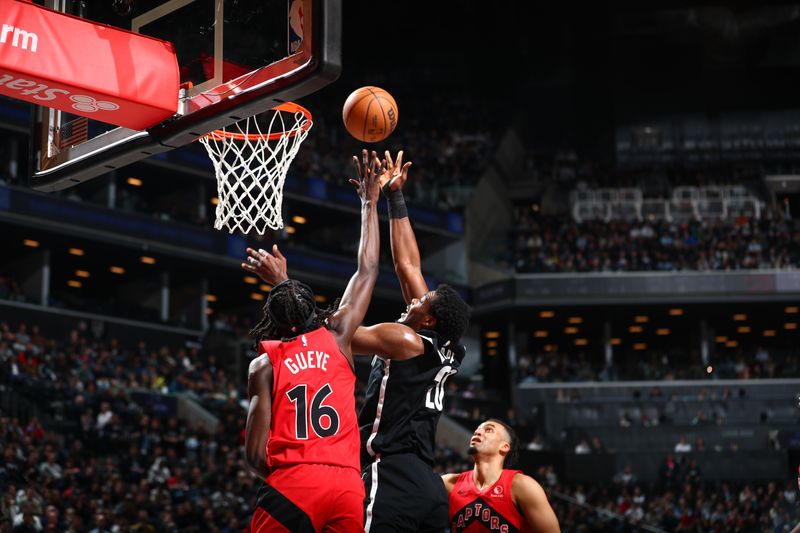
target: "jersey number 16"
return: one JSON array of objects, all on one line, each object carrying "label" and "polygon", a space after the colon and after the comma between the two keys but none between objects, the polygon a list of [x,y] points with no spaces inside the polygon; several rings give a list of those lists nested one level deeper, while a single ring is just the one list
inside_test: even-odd
[{"label": "jersey number 16", "polygon": [[[308,440],[308,420],[314,433],[321,438],[332,436],[338,432],[339,426],[339,416],[334,407],[321,404],[332,392],[331,385],[327,383],[314,394],[311,403],[310,414],[307,410],[307,384],[300,384],[294,387],[286,393],[291,402],[295,404],[296,436],[298,440]],[[328,417],[329,423],[326,428],[322,422],[322,417]]]}]

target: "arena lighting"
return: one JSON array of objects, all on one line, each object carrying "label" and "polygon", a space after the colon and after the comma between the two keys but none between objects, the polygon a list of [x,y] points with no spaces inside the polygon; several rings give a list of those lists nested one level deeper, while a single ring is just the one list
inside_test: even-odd
[{"label": "arena lighting", "polygon": [[487,355],[492,356],[496,356],[497,354],[497,350],[495,349],[491,349],[487,351]]},{"label": "arena lighting", "polygon": [[297,224],[301,225],[306,223],[307,219],[302,216],[296,215],[292,217],[292,221]]},{"label": "arena lighting", "polygon": [[719,343],[723,343],[727,342],[728,338],[727,336],[716,336],[715,338],[715,342]]},{"label": "arena lighting", "polygon": [[114,266],[112,265],[109,269],[112,273],[116,274],[121,275],[125,273],[125,269],[122,267],[118,266]]},{"label": "arena lighting", "polygon": [[71,255],[78,256],[84,256],[85,254],[84,250],[79,248],[69,248],[67,252]]},{"label": "arena lighting", "polygon": [[784,325],[784,329],[789,330],[793,330],[797,329],[797,323],[789,322],[791,323],[785,323]]},{"label": "arena lighting", "polygon": [[540,311],[539,313],[539,317],[542,318],[551,318],[555,315],[554,311],[544,310],[546,311]]},{"label": "arena lighting", "polygon": [[250,299],[258,301],[263,301],[265,298],[263,294],[254,292],[250,294]]},{"label": "arena lighting", "polygon": [[742,333],[750,333],[751,331],[751,327],[749,326],[741,326],[737,328],[737,332]]},{"label": "arena lighting", "polygon": [[747,315],[745,314],[734,314],[733,316],[733,320],[736,321],[743,321],[747,320]]},{"label": "arena lighting", "polygon": [[208,307],[206,310],[206,314],[208,315],[212,315],[214,311],[213,310],[212,308]]},{"label": "arena lighting", "polygon": [[567,334],[574,334],[578,333],[578,328],[574,327],[565,327],[564,329],[564,333]]},{"label": "arena lighting", "polygon": [[217,197],[213,197],[210,199],[210,203],[215,206],[219,204],[219,198]]},{"label": "arena lighting", "polygon": [[616,346],[620,345],[622,344],[622,340],[619,338],[611,338],[610,340],[610,344]]},{"label": "arena lighting", "polygon": [[217,302],[218,300],[217,296],[213,294],[206,294],[205,299],[209,302]]},{"label": "arena lighting", "polygon": [[127,183],[132,186],[137,187],[138,187],[142,186],[143,182],[140,178],[130,177],[127,179]]},{"label": "arena lighting", "polygon": [[145,264],[152,265],[156,263],[156,259],[152,257],[148,256],[141,256],[140,261]]},{"label": "arena lighting", "polygon": [[580,324],[583,322],[583,318],[581,317],[572,317],[568,318],[568,323],[571,324]]},{"label": "arena lighting", "polygon": [[499,331],[489,331],[485,332],[484,337],[488,339],[495,339],[500,338],[501,335]]},{"label": "arena lighting", "polygon": [[489,348],[495,348],[498,346],[498,342],[494,340],[486,342],[486,347]]},{"label": "arena lighting", "polygon": [[681,316],[684,314],[684,310],[680,308],[673,308],[669,310],[669,315],[672,316]]},{"label": "arena lighting", "polygon": [[670,330],[667,328],[659,328],[656,330],[656,334],[660,336],[665,336],[670,335]]},{"label": "arena lighting", "polygon": [[713,367],[711,366],[707,366],[706,371],[709,375],[710,374],[713,372]]},{"label": "arena lighting", "polygon": [[735,340],[730,340],[725,343],[725,346],[729,348],[734,348],[738,346],[738,342]]},{"label": "arena lighting", "polygon": [[24,241],[23,239],[23,245],[27,247],[37,248],[40,244],[38,241],[29,239],[25,239]]},{"label": "arena lighting", "polygon": [[265,292],[267,292],[271,291],[272,287],[271,285],[265,284],[261,284],[260,286],[259,284],[259,289]]},{"label": "arena lighting", "polygon": [[578,346],[583,346],[588,345],[588,340],[585,338],[578,338],[573,342]]},{"label": "arena lighting", "polygon": [[315,301],[319,303],[323,303],[327,301],[327,299],[324,295],[318,294],[316,294],[315,297]]},{"label": "arena lighting", "polygon": [[256,277],[252,276],[245,276],[244,278],[243,276],[243,281],[248,284],[258,284],[258,280]]},{"label": "arena lighting", "polygon": [[548,331],[544,330],[538,330],[534,332],[534,337],[539,338],[545,338],[549,335]]},{"label": "arena lighting", "polygon": [[641,351],[646,349],[647,347],[648,346],[644,343],[635,343],[633,346],[634,350],[636,350]]},{"label": "arena lighting", "polygon": [[66,284],[70,287],[76,288],[80,288],[82,287],[82,283],[80,281],[76,280],[69,280]]},{"label": "arena lighting", "polygon": [[558,346],[554,344],[546,344],[544,348],[545,352],[553,352],[558,350]]},{"label": "arena lighting", "polygon": [[88,271],[82,270],[76,270],[75,272],[75,276],[77,277],[84,278],[88,278],[90,277],[90,273]]},{"label": "arena lighting", "polygon": [[640,316],[636,316],[634,320],[635,320],[636,323],[645,323],[649,322],[649,317],[644,315],[638,315]]},{"label": "arena lighting", "polygon": [[790,314],[797,314],[799,309],[798,306],[788,306],[786,307],[785,308],[785,313]]},{"label": "arena lighting", "polygon": [[295,234],[297,230],[296,229],[295,227],[291,226],[286,226],[285,229],[286,233],[289,234]]},{"label": "arena lighting", "polygon": [[764,330],[763,332],[763,336],[768,337],[772,337],[776,336],[776,330]]},{"label": "arena lighting", "polygon": [[641,333],[643,330],[644,329],[640,326],[630,326],[627,330],[631,333]]}]

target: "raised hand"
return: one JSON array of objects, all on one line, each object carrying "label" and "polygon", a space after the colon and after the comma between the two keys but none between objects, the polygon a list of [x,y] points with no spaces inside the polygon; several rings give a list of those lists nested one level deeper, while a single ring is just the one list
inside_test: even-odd
[{"label": "raised hand", "polygon": [[380,195],[380,177],[386,170],[386,162],[379,159],[376,152],[372,151],[370,159],[367,149],[362,150],[362,158],[360,162],[357,156],[353,156],[353,161],[357,170],[358,180],[354,179],[348,180],[356,189],[363,203],[364,201],[377,202]]},{"label": "raised hand", "polygon": [[286,258],[280,252],[277,245],[273,245],[271,254],[263,249],[255,250],[249,247],[246,249],[248,256],[241,266],[244,270],[255,274],[265,282],[274,286],[288,279]]},{"label": "raised hand", "polygon": [[393,161],[390,153],[387,149],[384,160],[385,170],[381,176],[381,188],[385,190],[387,188],[393,191],[400,190],[407,181],[409,167],[413,164],[410,161],[403,164],[403,151],[400,150],[395,161]]}]

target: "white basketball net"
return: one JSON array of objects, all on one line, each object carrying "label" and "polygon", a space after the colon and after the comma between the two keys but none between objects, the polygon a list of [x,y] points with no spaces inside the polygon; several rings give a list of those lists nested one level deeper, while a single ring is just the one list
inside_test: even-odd
[{"label": "white basketball net", "polygon": [[237,230],[247,234],[254,229],[259,234],[263,234],[267,228],[278,229],[284,227],[281,214],[284,184],[289,166],[296,155],[312,124],[311,115],[295,104],[283,104],[270,112],[274,115],[269,119],[267,131],[263,131],[255,117],[250,117],[225,129],[215,131],[199,139],[206,149],[213,163],[217,180],[219,202],[216,207],[215,228],[219,230],[225,228],[231,233]]}]

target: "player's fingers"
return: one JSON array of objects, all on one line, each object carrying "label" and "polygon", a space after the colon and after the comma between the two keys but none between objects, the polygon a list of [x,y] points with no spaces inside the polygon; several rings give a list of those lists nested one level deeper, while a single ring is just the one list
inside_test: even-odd
[{"label": "player's fingers", "polygon": [[394,163],[392,159],[391,154],[389,150],[386,150],[384,156],[385,154],[385,160],[386,164],[389,168],[394,167]]},{"label": "player's fingers", "polygon": [[241,268],[250,272],[256,273],[256,268],[253,266],[246,263],[241,263]]},{"label": "player's fingers", "polygon": [[400,150],[398,153],[396,162],[396,166],[397,168],[401,168],[403,166],[402,162],[403,158],[403,154],[404,154],[403,150]]},{"label": "player's fingers", "polygon": [[408,169],[412,164],[412,162],[408,162],[403,165],[401,175],[402,175],[404,180],[408,177],[407,176]]},{"label": "player's fingers", "polygon": [[349,179],[348,182],[358,189],[360,185],[360,182],[357,180],[353,179]]},{"label": "player's fingers", "polygon": [[277,244],[273,244],[272,250],[275,257],[280,260],[285,260],[284,256],[283,256],[278,247]]},{"label": "player's fingers", "polygon": [[353,156],[353,162],[357,172],[357,176],[361,177],[362,173],[361,168],[358,157],[357,156]]}]

